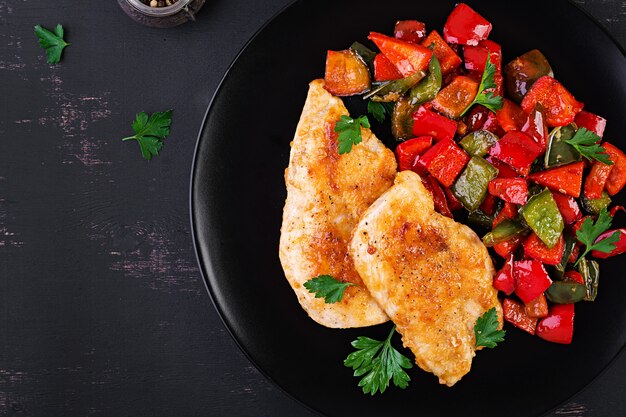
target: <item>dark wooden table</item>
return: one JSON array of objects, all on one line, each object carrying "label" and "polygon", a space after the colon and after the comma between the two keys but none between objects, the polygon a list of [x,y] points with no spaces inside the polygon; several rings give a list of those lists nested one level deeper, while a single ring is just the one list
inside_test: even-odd
[{"label": "dark wooden table", "polygon": [[[235,346],[213,308],[197,269],[188,220],[188,183],[195,141],[206,107],[228,65],[255,31],[291,0],[208,0],[196,23],[169,30],[154,30],[138,25],[124,15],[115,1],[25,0],[0,0],[0,416],[310,416],[314,415],[264,379]],[[626,355],[622,355],[599,379],[552,415],[566,416],[626,416]],[[174,127],[161,156],[150,162],[142,161],[137,144],[119,141],[131,133],[131,122],[137,111],[159,111],[169,108],[175,111]],[[64,23],[70,45],[60,65],[48,66],[32,32],[33,24],[52,25]],[[622,44],[626,44],[626,3],[615,0],[579,0]]]}]

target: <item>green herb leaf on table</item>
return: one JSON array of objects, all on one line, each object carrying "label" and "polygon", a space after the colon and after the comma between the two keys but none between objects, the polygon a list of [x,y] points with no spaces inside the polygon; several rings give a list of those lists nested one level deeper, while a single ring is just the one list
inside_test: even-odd
[{"label": "green herb leaf on table", "polygon": [[478,318],[474,327],[476,342],[476,347],[485,346],[483,347],[493,348],[497,346],[497,343],[504,341],[505,331],[503,330],[498,330],[499,322],[495,306]]},{"label": "green herb leaf on table", "polygon": [[354,286],[354,284],[347,282],[342,282],[329,275],[321,275],[304,283],[304,287],[311,293],[315,293],[315,298],[324,298],[325,302],[328,304],[339,302],[342,300],[345,289],[349,286]]},{"label": "green herb leaf on table", "polygon": [[132,125],[135,135],[121,139],[124,141],[131,140],[137,140],[140,146],[142,155],[146,160],[150,160],[153,156],[157,156],[163,147],[163,141],[169,134],[172,121],[172,109],[164,112],[156,112],[149,116],[144,112],[137,113],[135,120]]},{"label": "green herb leaf on table", "polygon": [[605,148],[598,144],[602,140],[599,136],[583,127],[581,127],[576,132],[573,138],[564,142],[571,145],[584,157],[589,160],[594,159],[607,165],[612,165],[613,163],[606,152]]},{"label": "green herb leaf on table", "polygon": [[368,113],[372,114],[375,119],[380,123],[384,122],[386,116],[392,114],[394,107],[394,102],[376,102],[371,100],[368,102],[367,109]]},{"label": "green herb leaf on table", "polygon": [[69,45],[63,38],[64,36],[64,29],[62,25],[58,24],[53,32],[37,24],[34,28],[35,33],[39,40],[41,47],[45,49],[48,63],[53,64],[60,62],[63,49]]},{"label": "green herb leaf on table", "polygon": [[410,380],[409,375],[403,370],[412,368],[413,366],[410,360],[391,346],[391,338],[395,331],[394,325],[386,340],[382,341],[375,340],[367,337],[359,337],[351,343],[354,348],[359,349],[349,354],[344,361],[344,365],[353,369],[355,378],[363,376],[358,385],[363,391],[363,393],[373,395],[378,392],[383,393],[389,385],[390,380],[398,387],[403,389],[407,387]]},{"label": "green herb leaf on table", "polygon": [[619,237],[620,233],[617,231],[601,240],[596,242],[599,236],[608,230],[611,226],[613,218],[604,207],[600,212],[598,218],[595,222],[590,218],[585,219],[578,231],[576,232],[576,236],[579,241],[585,245],[585,250],[573,266],[575,266],[590,252],[593,250],[606,253],[613,251],[616,247],[615,243],[619,241]]},{"label": "green herb leaf on table", "polygon": [[349,153],[352,149],[353,145],[356,145],[362,142],[361,125],[365,128],[370,128],[370,124],[367,116],[362,115],[355,119],[348,116],[342,115],[340,120],[335,123],[334,131],[339,133],[338,140],[338,154],[344,154]]},{"label": "green herb leaf on table", "polygon": [[486,90],[496,88],[495,77],[496,69],[495,65],[491,62],[490,55],[488,53],[485,67],[478,90],[478,93],[471,104],[462,112],[461,117],[475,104],[480,104],[495,112],[503,107],[504,102],[502,97],[494,94],[492,91],[486,92]]}]

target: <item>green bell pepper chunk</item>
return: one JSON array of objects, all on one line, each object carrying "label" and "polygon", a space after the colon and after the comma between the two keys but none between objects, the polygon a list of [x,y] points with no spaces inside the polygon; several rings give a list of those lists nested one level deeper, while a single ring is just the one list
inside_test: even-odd
[{"label": "green bell pepper chunk", "polygon": [[422,70],[417,72],[407,77],[396,80],[382,82],[380,83],[373,83],[373,89],[362,98],[366,99],[371,99],[372,101],[385,102],[397,101],[412,87],[424,78],[425,74]]},{"label": "green bell pepper chunk", "polygon": [[601,211],[609,206],[612,200],[607,192],[603,191],[601,197],[596,199],[591,199],[587,198],[584,194],[581,197],[581,202],[584,209],[591,214],[597,214]]},{"label": "green bell pepper chunk", "polygon": [[585,299],[586,293],[586,286],[580,283],[563,281],[554,281],[545,292],[546,296],[551,302],[559,304],[572,304]]},{"label": "green bell pepper chunk", "polygon": [[490,247],[508,240],[525,233],[528,229],[521,223],[513,220],[505,220],[497,225],[493,230],[485,235],[482,240],[486,247]]},{"label": "green bell pepper chunk", "polygon": [[562,278],[566,270],[569,258],[577,243],[577,239],[570,233],[564,232],[564,236],[565,246],[562,260],[559,264],[554,266],[554,270],[555,274],[558,278]]},{"label": "green bell pepper chunk", "polygon": [[551,132],[549,136],[547,148],[544,159],[544,164],[545,168],[549,168],[564,165],[581,160],[581,155],[574,147],[564,141],[573,139],[577,129],[575,124],[570,124],[570,125],[558,127]]},{"label": "green bell pepper chunk", "polygon": [[348,48],[358,55],[366,64],[370,70],[373,75],[374,72],[374,61],[377,54],[375,52],[359,42],[355,42]]},{"label": "green bell pepper chunk", "polygon": [[489,131],[485,130],[477,130],[466,135],[459,143],[464,150],[471,156],[478,156],[483,157],[487,154],[489,150],[499,139],[496,135]]},{"label": "green bell pepper chunk", "polygon": [[550,191],[546,188],[545,190],[538,194],[531,197],[525,206],[519,211],[523,218],[528,225],[548,248],[553,248],[558,242],[561,234],[564,228],[564,221],[556,203]]},{"label": "green bell pepper chunk", "polygon": [[417,109],[418,106],[413,106],[408,98],[403,97],[396,102],[391,117],[391,125],[392,135],[398,140],[413,138],[412,131],[414,121],[413,118],[413,114]]},{"label": "green bell pepper chunk", "polygon": [[467,219],[468,223],[479,227],[488,230],[492,228],[494,217],[488,215],[481,210],[476,210],[469,213]]},{"label": "green bell pepper chunk", "polygon": [[442,74],[440,64],[434,53],[429,64],[428,76],[422,80],[409,91],[410,104],[417,105],[433,100],[441,88],[442,84]]},{"label": "green bell pepper chunk", "polygon": [[583,278],[585,282],[586,291],[586,295],[584,299],[587,301],[594,301],[597,295],[598,290],[599,278],[599,264],[595,261],[582,258],[579,262],[578,269]]},{"label": "green bell pepper chunk", "polygon": [[486,196],[489,182],[497,177],[498,170],[481,157],[474,156],[470,160],[464,170],[451,188],[453,194],[465,208],[471,212],[478,208]]}]

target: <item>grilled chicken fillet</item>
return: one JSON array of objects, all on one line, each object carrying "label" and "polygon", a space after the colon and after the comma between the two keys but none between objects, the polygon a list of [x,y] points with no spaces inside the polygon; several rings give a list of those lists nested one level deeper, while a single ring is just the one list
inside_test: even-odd
[{"label": "grilled chicken fillet", "polygon": [[[325,326],[336,328],[362,327],[382,323],[389,319],[368,293],[354,267],[348,248],[352,232],[364,211],[385,191],[392,185],[396,169],[395,155],[381,143],[369,129],[361,129],[363,141],[346,154],[339,155],[337,151],[337,135],[334,131],[335,122],[348,113],[342,101],[325,90],[323,80],[314,80],[310,85],[308,96],[291,147],[289,165],[285,172],[287,196],[284,208],[279,251],[280,258],[286,277],[296,294],[300,303],[312,319]],[[320,275],[330,275],[339,280],[356,284],[347,288],[341,302],[327,305],[323,298],[317,298],[302,286],[305,282]]]},{"label": "grilled chicken fillet", "polygon": [[364,214],[355,230],[350,250],[356,268],[368,290],[396,325],[405,346],[411,349],[420,368],[436,375],[440,383],[452,386],[469,372],[476,349],[474,327],[477,318],[493,307],[497,308],[499,320],[502,326],[502,310],[492,283],[494,268],[486,248],[470,228],[435,212],[432,197],[422,184],[419,176],[411,171],[403,171],[397,175],[394,185],[377,200]]}]

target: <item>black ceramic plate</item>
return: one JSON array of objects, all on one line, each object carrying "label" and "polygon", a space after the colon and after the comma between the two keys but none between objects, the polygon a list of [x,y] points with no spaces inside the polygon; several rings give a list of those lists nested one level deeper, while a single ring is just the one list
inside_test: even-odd
[{"label": "black ceramic plate", "polygon": [[[392,387],[383,395],[363,396],[351,372],[341,362],[351,350],[350,342],[358,336],[384,337],[390,324],[365,329],[331,330],[314,323],[301,309],[283,274],[278,256],[279,229],[286,194],[283,175],[288,162],[289,146],[303,105],[309,81],[323,76],[326,49],[346,49],[354,40],[365,41],[369,31],[392,32],[396,19],[417,19],[440,31],[455,1],[410,1],[399,0],[321,1],[299,1],[282,12],[254,37],[230,68],[212,102],[199,139],[193,172],[191,204],[195,241],[201,266],[212,298],[225,323],[241,348],[264,374],[296,399],[327,416],[536,416],[550,410],[583,388],[611,362],[626,341],[626,310],[623,303],[626,286],[619,258],[603,262],[599,296],[596,302],[577,304],[574,342],[568,346],[551,344],[507,326],[507,340],[500,347],[479,352],[468,375],[452,388],[439,385],[434,376],[415,368],[409,372],[412,380],[406,391]],[[526,0],[522,1],[482,0],[469,3],[494,25],[490,38],[502,44],[505,62],[533,48],[540,48],[552,64],[557,78],[593,111],[609,120],[605,138],[626,149],[623,133],[626,129],[626,58],[617,45],[591,18],[567,1]],[[386,139],[388,127],[374,126],[375,133]]]}]

